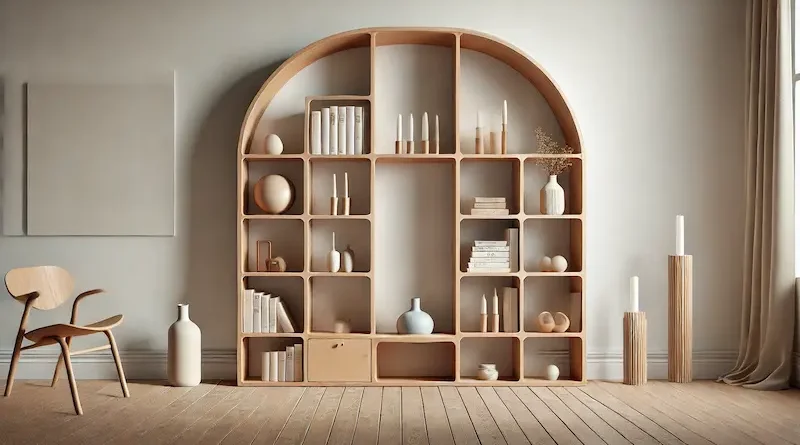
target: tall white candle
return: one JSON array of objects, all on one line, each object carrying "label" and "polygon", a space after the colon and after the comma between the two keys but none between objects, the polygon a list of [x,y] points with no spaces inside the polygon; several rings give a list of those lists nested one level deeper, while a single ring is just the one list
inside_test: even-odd
[{"label": "tall white candle", "polygon": [[401,141],[403,140],[402,131],[402,116],[403,115],[399,114],[397,120],[397,132],[396,139],[397,141]]},{"label": "tall white candle", "polygon": [[503,126],[508,124],[508,115],[507,102],[505,99],[503,102],[502,122]]},{"label": "tall white candle", "polygon": [[676,215],[676,255],[684,255],[684,215]]},{"label": "tall white candle", "polygon": [[495,315],[499,314],[499,298],[496,289],[495,289],[492,301],[492,314]]},{"label": "tall white candle", "polygon": [[413,114],[409,113],[409,134],[408,141],[414,142],[414,125]]},{"label": "tall white candle", "polygon": [[344,186],[345,186],[344,192],[344,196],[345,198],[349,198],[349,177],[347,172],[345,172],[345,182]]},{"label": "tall white candle", "polygon": [[439,117],[437,114],[435,117],[435,141],[439,141]]},{"label": "tall white candle", "polygon": [[630,292],[631,308],[631,312],[639,312],[639,280],[638,276],[634,276],[630,278]]},{"label": "tall white candle", "polygon": [[333,195],[332,195],[335,199],[337,196],[337,186],[336,175],[334,172],[333,177]]},{"label": "tall white candle", "polygon": [[428,141],[429,139],[429,130],[428,117],[427,112],[424,112],[422,118],[421,139],[423,141]]},{"label": "tall white candle", "polygon": [[482,295],[481,304],[480,314],[487,314],[487,301],[485,295],[486,294]]}]

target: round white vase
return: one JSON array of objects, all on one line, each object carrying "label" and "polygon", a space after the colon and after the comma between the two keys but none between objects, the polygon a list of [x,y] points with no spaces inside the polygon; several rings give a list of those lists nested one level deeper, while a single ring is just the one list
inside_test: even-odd
[{"label": "round white vase", "polygon": [[199,327],[189,319],[189,304],[178,304],[178,319],[169,327],[168,342],[168,355],[167,372],[170,385],[183,387],[199,385],[201,378],[201,333]]},{"label": "round white vase", "polygon": [[546,371],[546,376],[547,380],[553,381],[558,379],[559,375],[560,374],[559,369],[556,365],[551,364],[547,366]]},{"label": "round white vase", "polygon": [[399,334],[430,334],[433,332],[434,324],[432,317],[421,309],[419,296],[412,298],[412,306],[410,310],[402,314],[398,317],[396,326]]},{"label": "round white vase", "polygon": [[540,213],[547,215],[560,215],[564,214],[565,208],[565,196],[564,189],[558,184],[556,175],[550,175],[547,184],[540,190]]}]

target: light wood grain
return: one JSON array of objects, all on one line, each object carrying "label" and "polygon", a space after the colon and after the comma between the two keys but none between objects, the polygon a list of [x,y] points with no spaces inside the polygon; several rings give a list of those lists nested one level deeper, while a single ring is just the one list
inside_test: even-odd
[{"label": "light wood grain", "polygon": [[274,443],[277,445],[288,445],[302,443],[306,436],[312,420],[321,400],[324,395],[325,389],[312,387],[305,390],[302,397],[289,418],[286,424]]},{"label": "light wood grain", "polygon": [[532,392],[527,388],[514,388],[512,391],[527,408],[537,419],[557,444],[581,444],[581,442],[560,418],[556,415],[554,411]]},{"label": "light wood grain", "polygon": [[474,445],[480,443],[475,429],[473,425],[465,405],[457,389],[450,387],[441,387],[439,390],[447,415],[453,437],[456,444],[467,444]]},{"label": "light wood grain", "polygon": [[639,444],[658,445],[657,441],[634,425],[603,405],[598,403],[575,388],[550,388],[552,392],[558,396],[574,412],[608,444],[625,444],[629,442]]},{"label": "light wood grain", "polygon": [[423,406],[421,393],[419,387],[405,387],[401,389],[402,409],[402,420],[403,442],[404,444],[425,445],[429,444],[428,435]]},{"label": "light wood grain", "polygon": [[383,445],[402,444],[402,401],[401,388],[395,387],[385,387],[383,390],[383,396],[381,406],[380,425],[379,429],[378,444]]},{"label": "light wood grain", "polygon": [[245,400],[253,395],[254,389],[248,388],[241,390],[237,390],[233,391],[223,400],[201,417],[175,440],[174,444],[187,445],[200,443],[202,437],[231,412],[236,407]]},{"label": "light wood grain", "polygon": [[344,390],[327,442],[328,445],[348,445],[352,443],[359,414],[364,388],[362,387],[349,387]]},{"label": "light wood grain", "polygon": [[506,444],[504,437],[490,411],[484,403],[477,392],[477,388],[459,388],[458,392],[463,401],[481,444],[483,445],[498,444]]},{"label": "light wood grain", "polygon": [[598,433],[591,428],[584,419],[572,410],[548,388],[531,388],[530,390],[554,413],[558,416],[561,420],[583,444],[587,445],[592,444],[600,444],[605,443]]},{"label": "light wood grain", "polygon": [[327,443],[344,391],[343,387],[327,387],[310,425],[308,433],[305,439],[306,443]]},{"label": "light wood grain", "polygon": [[[248,417],[234,428],[225,437],[221,444],[235,444],[248,443],[258,440],[263,440],[263,443],[270,443],[275,440],[280,433],[293,410],[305,392],[303,388],[271,388],[265,391],[267,395],[257,409]],[[272,409],[263,409],[269,405]]]},{"label": "light wood grain", "polygon": [[482,387],[477,389],[479,395],[490,412],[507,443],[526,443],[528,439],[509,410],[501,400],[493,388]]},{"label": "light wood grain", "polygon": [[371,445],[377,443],[380,423],[382,398],[383,392],[383,388],[365,388],[363,392],[360,409],[359,408],[358,419],[352,442],[353,445]]},{"label": "light wood grain", "polygon": [[431,387],[424,387],[420,389],[424,411],[425,421],[429,442],[434,445],[446,445],[451,444],[455,445],[452,433],[439,389]]},{"label": "light wood grain", "polygon": [[623,316],[623,383],[630,385],[640,385],[647,383],[647,320],[644,312],[625,312]]},{"label": "light wood grain", "polygon": [[668,381],[684,383],[692,381],[693,340],[692,321],[692,255],[669,255],[668,261]]}]

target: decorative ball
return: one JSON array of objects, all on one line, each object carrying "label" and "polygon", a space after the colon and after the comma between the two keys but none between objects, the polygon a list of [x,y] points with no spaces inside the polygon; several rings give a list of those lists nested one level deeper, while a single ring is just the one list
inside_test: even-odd
[{"label": "decorative ball", "polygon": [[551,270],[555,272],[565,272],[568,267],[568,263],[565,257],[560,255],[556,255],[558,256],[553,257],[551,261],[552,265]]},{"label": "decorative ball", "polygon": [[548,272],[552,270],[552,259],[547,256],[543,256],[539,263],[539,267],[540,271],[544,272]]},{"label": "decorative ball", "polygon": [[559,368],[555,365],[551,364],[546,367],[546,376],[547,380],[549,380],[553,381],[558,379],[560,373]]},{"label": "decorative ball", "polygon": [[537,320],[538,327],[538,331],[544,333],[549,333],[553,332],[556,324],[553,316],[550,312],[544,311],[538,315]]},{"label": "decorative ball", "polygon": [[257,205],[268,214],[280,214],[286,211],[292,204],[294,200],[294,189],[290,182],[284,177],[280,175],[267,175],[258,180],[254,188],[254,197]]},{"label": "decorative ball", "polygon": [[555,324],[553,330],[553,332],[561,333],[566,332],[570,325],[570,321],[566,314],[562,312],[557,312],[553,315],[553,319]]},{"label": "decorative ball", "polygon": [[264,153],[272,155],[280,155],[283,151],[283,143],[279,136],[275,134],[270,134],[266,136],[264,144]]}]

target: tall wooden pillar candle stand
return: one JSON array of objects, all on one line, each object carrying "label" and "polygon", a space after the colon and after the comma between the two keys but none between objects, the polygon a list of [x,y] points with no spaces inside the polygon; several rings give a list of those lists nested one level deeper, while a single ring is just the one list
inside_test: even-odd
[{"label": "tall wooden pillar candle stand", "polygon": [[647,383],[647,324],[645,312],[625,312],[623,319],[624,340],[623,345],[623,383],[627,385],[642,385]]},{"label": "tall wooden pillar candle stand", "polygon": [[673,382],[683,383],[692,381],[692,255],[670,255],[668,262],[668,282],[669,286],[668,307],[668,381]]}]

